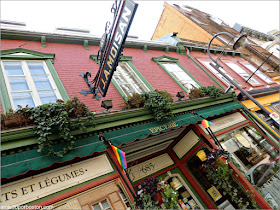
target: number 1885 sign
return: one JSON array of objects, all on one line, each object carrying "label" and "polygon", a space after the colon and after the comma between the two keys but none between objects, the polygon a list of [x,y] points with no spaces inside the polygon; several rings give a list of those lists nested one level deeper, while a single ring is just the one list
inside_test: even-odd
[{"label": "number 1885 sign", "polygon": [[121,5],[119,14],[116,18],[114,27],[112,30],[110,39],[108,39],[108,43],[106,43],[107,49],[103,56],[103,61],[100,65],[100,70],[99,75],[97,79],[96,85],[102,96],[105,97],[112,77],[115,70],[117,66],[119,58],[121,54],[125,40],[127,35],[135,13],[138,5],[131,0],[123,0]]}]

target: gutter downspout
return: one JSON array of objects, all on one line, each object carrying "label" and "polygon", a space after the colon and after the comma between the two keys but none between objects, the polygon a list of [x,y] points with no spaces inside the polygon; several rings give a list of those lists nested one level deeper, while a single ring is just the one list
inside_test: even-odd
[{"label": "gutter downspout", "polygon": [[186,46],[185,48],[187,52],[186,54],[188,57],[189,58],[199,67],[201,68],[199,69],[201,69],[213,80],[224,90],[226,90],[214,77],[201,66],[194,58],[190,56],[189,51],[189,50]]}]

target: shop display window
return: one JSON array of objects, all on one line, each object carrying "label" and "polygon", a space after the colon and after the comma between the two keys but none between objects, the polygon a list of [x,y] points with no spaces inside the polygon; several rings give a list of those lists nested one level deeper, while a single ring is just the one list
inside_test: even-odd
[{"label": "shop display window", "polygon": [[235,164],[238,164],[241,169],[246,173],[250,168],[258,164],[268,162],[277,155],[277,152],[267,139],[262,136],[255,128],[249,125],[245,126],[228,132],[217,137],[224,149],[230,153],[232,157],[235,161]]},{"label": "shop display window", "polygon": [[177,176],[172,176],[166,181],[179,195],[178,199],[179,201],[178,206],[182,209],[186,210],[191,209],[201,209],[200,207],[188,190],[186,188],[184,185]]}]

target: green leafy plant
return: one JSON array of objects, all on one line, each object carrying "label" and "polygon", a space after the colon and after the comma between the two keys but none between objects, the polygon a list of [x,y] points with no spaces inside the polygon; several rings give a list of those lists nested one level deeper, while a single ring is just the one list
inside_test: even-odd
[{"label": "green leafy plant", "polygon": [[[207,175],[206,175],[209,180],[212,180],[217,189],[222,189],[223,191],[223,195],[227,195],[228,194],[231,198],[233,202],[237,204],[239,209],[245,209],[251,204],[254,208],[258,209],[259,208],[256,202],[253,198],[253,196],[254,196],[252,192],[246,191],[247,196],[250,200],[250,202],[248,201],[244,202],[243,199],[238,194],[239,189],[237,188],[233,182],[233,169],[230,169],[228,164],[227,163],[228,160],[231,160],[229,153],[223,150],[217,149],[219,150],[214,150],[210,153],[206,155],[207,159],[203,162],[203,166],[204,168],[205,166]],[[227,159],[226,163],[219,157],[223,157],[222,156]]]},{"label": "green leafy plant", "polygon": [[178,201],[179,194],[168,184],[167,184],[162,181],[161,181],[159,186],[158,189],[161,193],[162,197],[162,200],[167,210],[168,209],[177,209]]},{"label": "green leafy plant", "polygon": [[174,117],[171,110],[172,104],[172,95],[168,93],[165,91],[159,91],[155,90],[157,91],[153,91],[145,93],[144,95],[146,99],[146,101],[144,105],[144,107],[148,107],[154,116],[157,121],[169,120],[173,118]]},{"label": "green leafy plant", "polygon": [[127,109],[136,108],[143,107],[145,103],[146,99],[144,96],[144,95],[137,93],[132,94],[134,95],[127,97],[129,98],[126,98],[124,103],[125,105],[125,107],[123,108]]},{"label": "green leafy plant", "polygon": [[191,99],[200,98],[206,96],[206,95],[202,89],[201,87],[199,88],[195,88],[191,89],[191,91],[189,93],[189,98]]},{"label": "green leafy plant", "polygon": [[173,100],[173,96],[169,93],[165,91],[155,90],[156,91],[152,91],[141,94],[135,93],[131,96],[126,99],[124,103],[125,105],[125,109],[144,107],[145,107],[149,108],[152,113],[157,121],[167,120],[173,118],[173,115],[171,111],[172,104]]},{"label": "green leafy plant", "polygon": [[168,184],[164,182],[152,177],[153,176],[149,176],[140,184],[140,189],[137,193],[137,197],[136,204],[141,209],[159,209],[160,204],[164,204],[167,210],[168,209],[177,209],[178,199],[179,194]]},{"label": "green leafy plant", "polygon": [[203,87],[201,88],[203,92],[207,95],[211,97],[217,98],[218,97],[222,94],[222,90],[214,86],[206,86],[208,87]]},{"label": "green leafy plant", "polygon": [[[50,154],[54,156],[59,156],[61,157],[72,149],[75,143],[75,137],[71,134],[71,130],[76,129],[80,129],[85,131],[85,127],[84,122],[80,121],[82,117],[87,117],[87,121],[93,121],[93,115],[90,111],[83,103],[79,101],[77,97],[74,97],[65,103],[61,100],[57,101],[57,103],[51,103],[42,105],[34,108],[34,110],[30,118],[37,125],[35,129],[35,134],[39,135],[38,142],[39,152],[47,151],[49,155]],[[54,142],[49,139],[52,134],[58,134],[60,138],[67,142],[67,146],[64,147],[63,150],[58,152],[54,150]]]}]

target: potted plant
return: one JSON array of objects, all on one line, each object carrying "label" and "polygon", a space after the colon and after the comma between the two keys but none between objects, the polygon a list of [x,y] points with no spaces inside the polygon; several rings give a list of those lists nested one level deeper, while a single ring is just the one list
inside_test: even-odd
[{"label": "potted plant", "polygon": [[160,207],[163,203],[165,207],[167,209],[177,209],[178,201],[178,193],[168,184],[163,181],[159,181],[158,179],[151,177],[153,176],[148,176],[142,183],[141,182],[140,189],[137,194],[137,199],[136,203],[139,208],[144,209],[156,209],[160,208]]}]

